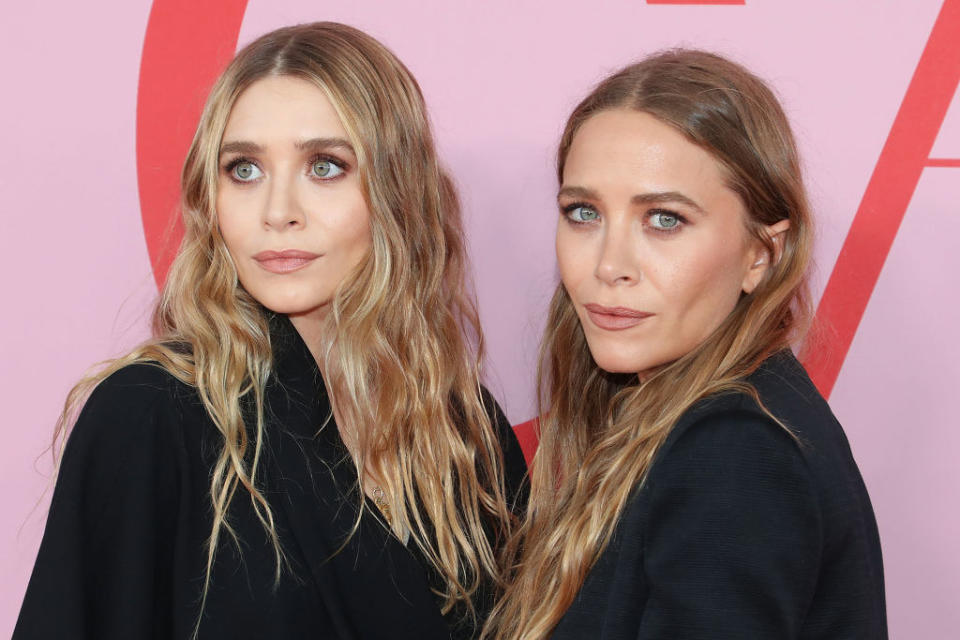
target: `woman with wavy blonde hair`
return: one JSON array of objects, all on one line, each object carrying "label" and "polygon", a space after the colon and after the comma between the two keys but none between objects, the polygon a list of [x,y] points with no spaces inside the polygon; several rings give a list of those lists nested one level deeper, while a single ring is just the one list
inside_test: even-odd
[{"label": "woman with wavy blonde hair", "polygon": [[562,137],[558,153],[559,217],[556,245],[561,280],[552,302],[542,350],[540,447],[534,460],[528,516],[514,543],[513,580],[488,623],[487,637],[519,639],[788,638],[886,638],[882,564],[877,529],[869,498],[840,425],[791,352],[808,316],[806,278],[813,232],[795,143],[781,106],[765,84],[741,66],[716,55],[691,49],[655,54],[606,78],[574,109]]},{"label": "woman with wavy blonde hair", "polygon": [[[154,314],[154,337],[72,390],[57,433],[66,440],[46,531],[14,636],[18,638],[425,638],[472,637],[500,579],[498,552],[511,530],[512,508],[525,468],[508,422],[479,382],[480,328],[472,299],[465,291],[466,262],[458,202],[451,182],[439,166],[420,89],[408,70],[381,44],[356,29],[333,23],[316,23],[271,31],[240,51],[212,89],[182,173],[184,238]],[[82,405],[67,440],[66,429]]]}]

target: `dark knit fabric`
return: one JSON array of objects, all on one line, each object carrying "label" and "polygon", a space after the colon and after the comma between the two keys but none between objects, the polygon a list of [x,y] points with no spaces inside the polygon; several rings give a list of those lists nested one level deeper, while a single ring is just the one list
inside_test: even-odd
[{"label": "dark knit fabric", "polygon": [[735,394],[712,397],[698,403],[678,422],[651,468],[647,483],[629,499],[610,544],[588,575],[576,599],[556,629],[554,639],[795,639],[878,639],[887,637],[881,548],[871,503],[842,429],[794,356],[786,352],[770,357],[750,379],[764,405],[788,427],[796,439],[762,411],[750,396]]}]

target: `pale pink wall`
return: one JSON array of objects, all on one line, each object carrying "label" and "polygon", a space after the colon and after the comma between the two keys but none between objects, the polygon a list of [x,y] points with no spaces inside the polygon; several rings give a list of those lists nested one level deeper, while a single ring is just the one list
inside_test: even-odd
[{"label": "pale pink wall", "polygon": [[4,60],[0,106],[0,289],[4,306],[0,318],[0,403],[3,408],[0,471],[0,638],[11,634],[42,531],[47,502],[33,510],[48,483],[50,455],[45,450],[67,391],[86,368],[136,342],[145,334],[144,311],[155,293],[140,221],[135,168],[134,126],[140,51],[150,5],[149,0],[114,2],[106,14],[85,3],[5,3],[0,20],[0,59]]},{"label": "pale pink wall", "polygon": [[[650,6],[638,0],[537,4],[494,0],[482,3],[360,1],[322,5],[306,0],[250,0],[240,36],[241,44],[275,26],[318,19],[340,20],[365,29],[391,46],[416,74],[427,96],[444,157],[461,186],[490,356],[491,384],[515,423],[531,418],[533,359],[544,307],[554,284],[552,155],[565,115],[591,85],[612,69],[657,48],[681,44],[713,48],[741,60],[775,84],[795,122],[820,223],[818,293],[826,282],[942,1],[747,0],[746,7]],[[0,38],[7,87],[0,105],[4,150],[0,153],[3,248],[0,257],[5,309],[2,319],[2,390],[6,416],[0,471],[4,488],[0,524],[0,635],[11,631],[42,527],[44,506],[29,514],[45,485],[48,456],[36,467],[66,389],[90,362],[112,355],[144,334],[144,310],[154,292],[139,217],[135,175],[134,118],[139,58],[150,2],[139,0],[113,4],[107,15],[60,1],[54,9],[7,8]],[[831,399],[873,495],[885,552],[891,633],[894,638],[949,638],[960,625],[960,515],[957,511],[959,437],[952,408],[960,381],[960,304],[957,300],[960,226],[960,169],[927,169],[915,194]],[[956,98],[934,149],[937,157],[960,157],[960,101]]]}]

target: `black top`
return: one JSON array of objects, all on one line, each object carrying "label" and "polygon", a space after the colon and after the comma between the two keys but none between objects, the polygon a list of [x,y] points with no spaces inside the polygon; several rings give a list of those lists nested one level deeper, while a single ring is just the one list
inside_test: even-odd
[{"label": "black top", "polygon": [[[14,633],[14,640],[57,639],[123,640],[153,638],[189,639],[197,620],[206,566],[206,543],[212,528],[210,478],[221,440],[194,388],[184,385],[158,366],[141,364],[125,367],[102,382],[90,397],[68,439],[41,547]],[[226,531],[222,534],[198,638],[362,639],[385,637],[419,639],[471,637],[475,630],[456,612],[443,617],[430,587],[443,581],[412,544],[406,548],[374,515],[372,501],[356,532],[338,553],[354,524],[359,502],[356,470],[332,419],[317,433],[330,412],[324,385],[310,352],[285,316],[271,320],[276,374],[266,388],[266,437],[260,477],[289,564],[274,587],[274,551],[244,489],[239,488],[230,508],[229,521],[240,537],[242,556]],[[503,445],[508,496],[518,496],[526,469],[521,450],[501,410],[487,394],[486,400]]]},{"label": "black top", "polygon": [[653,463],[646,484],[629,499],[609,545],[589,573],[577,597],[554,632],[554,639],[793,639],[874,639],[887,637],[881,548],[871,503],[842,429],[794,356],[787,351],[769,358],[749,379],[765,406],[799,438],[799,444],[748,396],[735,393],[712,397],[695,404],[678,422]]}]

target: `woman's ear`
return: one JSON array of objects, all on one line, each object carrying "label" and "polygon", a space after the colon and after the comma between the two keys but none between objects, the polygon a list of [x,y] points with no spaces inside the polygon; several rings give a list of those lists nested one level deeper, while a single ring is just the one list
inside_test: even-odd
[{"label": "woman's ear", "polygon": [[782,255],[784,239],[784,234],[790,227],[790,219],[785,219],[766,227],[766,233],[770,239],[774,248],[774,255],[771,257],[767,247],[759,241],[754,241],[747,257],[749,261],[742,285],[743,293],[750,294],[759,285],[771,264],[778,263]]}]

